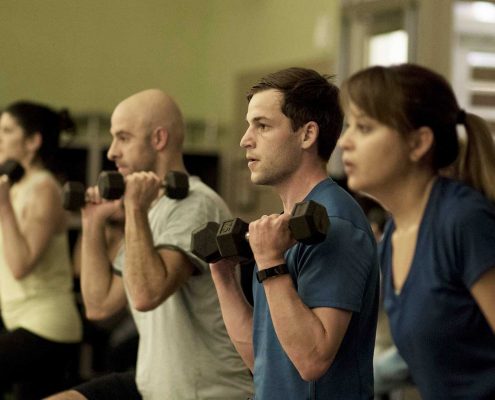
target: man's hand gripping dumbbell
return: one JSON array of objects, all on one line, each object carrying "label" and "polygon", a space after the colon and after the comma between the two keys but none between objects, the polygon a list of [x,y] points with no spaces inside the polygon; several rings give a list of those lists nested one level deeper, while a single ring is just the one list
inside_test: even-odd
[{"label": "man's hand gripping dumbbell", "polygon": [[[99,176],[97,184],[98,190],[100,197],[106,200],[116,200],[121,198],[125,192],[125,177],[116,171],[103,171]],[[175,199],[182,199],[187,197],[189,189],[188,176],[181,172],[169,171],[160,186],[165,189],[165,195],[170,198]],[[78,182],[68,182],[64,185],[63,192],[63,205],[65,209],[72,211],[76,211],[83,207],[87,201],[86,189],[82,183]]]},{"label": "man's hand gripping dumbbell", "polygon": [[[210,222],[196,229],[192,234],[192,252],[201,259],[209,263],[214,263],[223,258],[238,257],[241,262],[249,260],[253,257],[249,241],[249,224],[238,218],[223,221],[221,226],[214,222]],[[320,242],[325,239],[329,226],[329,220],[325,209],[321,204],[311,201],[296,203],[291,214],[288,225],[291,237],[296,241],[306,244],[312,244]]]}]

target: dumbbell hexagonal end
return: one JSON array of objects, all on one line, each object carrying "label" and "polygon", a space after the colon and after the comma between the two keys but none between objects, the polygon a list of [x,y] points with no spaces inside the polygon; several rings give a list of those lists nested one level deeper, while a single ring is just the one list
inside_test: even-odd
[{"label": "dumbbell hexagonal end", "polygon": [[189,189],[189,180],[188,175],[182,172],[176,171],[169,171],[165,177],[165,181],[166,193],[167,197],[174,199],[182,199],[187,197]]},{"label": "dumbbell hexagonal end", "polygon": [[85,206],[85,188],[83,184],[79,182],[73,182],[69,181],[64,184],[63,189],[63,208],[70,211],[76,211]]},{"label": "dumbbell hexagonal end", "polygon": [[310,200],[304,202],[296,203],[292,212],[292,217],[289,222],[289,228],[294,238],[304,244],[313,244],[318,243],[324,240],[327,234],[329,226],[329,219],[325,207],[314,201]]},{"label": "dumbbell hexagonal end", "polygon": [[199,258],[208,263],[214,263],[218,261],[222,258],[217,245],[216,238],[219,227],[219,224],[215,222],[209,222],[193,230],[191,238],[191,251]]},{"label": "dumbbell hexagonal end", "polygon": [[0,171],[0,175],[7,175],[11,184],[18,182],[23,176],[25,171],[21,164],[17,161],[12,159],[7,159],[1,166]]},{"label": "dumbbell hexagonal end", "polygon": [[114,200],[118,199],[122,197],[125,191],[125,180],[122,174],[116,171],[104,171],[99,175],[97,184],[99,192],[101,197],[107,200]]},{"label": "dumbbell hexagonal end", "polygon": [[238,218],[223,221],[217,235],[217,242],[220,253],[223,257],[238,257],[242,259],[248,259],[252,258],[252,251],[246,238],[246,233],[248,232],[249,224]]}]

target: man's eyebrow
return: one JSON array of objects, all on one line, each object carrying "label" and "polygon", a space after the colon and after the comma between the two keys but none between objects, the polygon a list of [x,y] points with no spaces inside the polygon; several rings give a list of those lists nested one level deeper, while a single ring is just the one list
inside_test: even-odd
[{"label": "man's eyebrow", "polygon": [[127,131],[123,130],[119,130],[114,133],[110,131],[110,133],[113,137],[114,136],[131,135],[131,133]]},{"label": "man's eyebrow", "polygon": [[[257,116],[259,117],[255,117],[250,121],[253,123],[259,122],[263,120],[265,120],[269,121],[270,119],[268,117],[262,116]],[[246,121],[249,122],[249,121],[246,117]]]}]

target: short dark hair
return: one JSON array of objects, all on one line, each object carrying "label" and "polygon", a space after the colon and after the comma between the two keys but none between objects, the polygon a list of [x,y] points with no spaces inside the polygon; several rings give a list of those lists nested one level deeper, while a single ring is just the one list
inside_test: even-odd
[{"label": "short dark hair", "polygon": [[339,102],[339,89],[330,81],[334,76],[322,75],[311,69],[292,67],[267,75],[251,88],[247,95],[248,102],[256,93],[271,89],[275,89],[283,94],[283,103],[281,107],[282,113],[290,119],[294,132],[308,122],[313,121],[318,124],[319,132],[317,144],[319,157],[325,161],[328,161],[335,147],[342,130],[343,122],[343,114]]},{"label": "short dark hair", "polygon": [[27,137],[31,136],[37,132],[41,133],[42,143],[38,153],[38,157],[48,168],[52,168],[55,161],[55,155],[59,147],[59,140],[61,131],[75,131],[75,125],[67,110],[63,109],[57,112],[47,106],[37,103],[29,101],[18,101],[7,106],[3,111],[11,115],[17,122],[23,130]]}]

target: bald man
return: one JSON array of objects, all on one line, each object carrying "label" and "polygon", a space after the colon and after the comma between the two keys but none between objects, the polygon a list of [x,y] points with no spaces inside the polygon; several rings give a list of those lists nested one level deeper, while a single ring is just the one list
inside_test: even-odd
[{"label": "bald man", "polygon": [[[184,200],[173,200],[163,195],[160,182],[168,171],[186,171],[183,161],[184,120],[174,100],[162,91],[151,89],[136,94],[119,103],[112,114],[111,125],[112,143],[108,151],[108,158],[113,161],[126,180],[126,190],[122,200],[102,201],[94,187],[87,190],[89,202],[82,211],[82,246],[81,286],[87,316],[91,319],[104,319],[119,311],[129,302],[140,336],[136,374],[114,374],[94,380],[54,396],[49,399],[154,399],[158,400],[207,399],[245,399],[252,395],[251,377],[230,341],[223,322],[218,301],[208,265],[196,258],[190,251],[191,231],[209,221],[222,221],[229,218],[229,210],[220,197],[196,177],[189,176],[190,192]],[[106,252],[104,234],[106,220],[115,218],[120,213],[125,214],[125,228],[123,234],[123,245],[114,260],[110,260]]]}]

